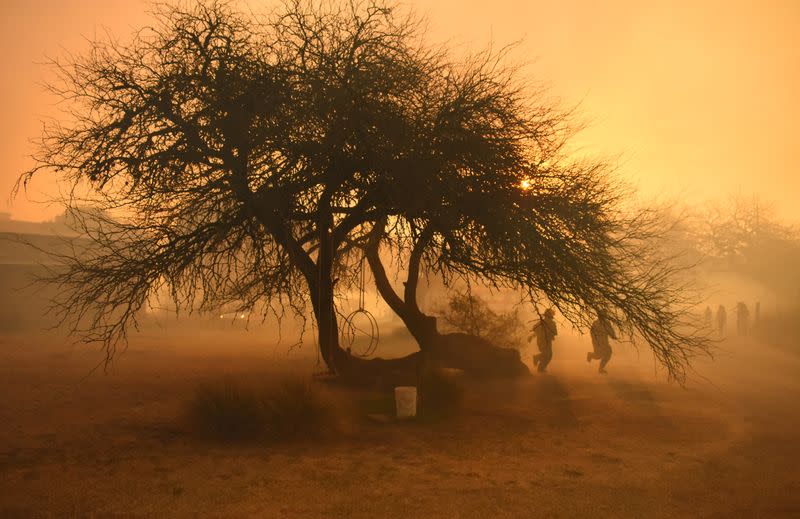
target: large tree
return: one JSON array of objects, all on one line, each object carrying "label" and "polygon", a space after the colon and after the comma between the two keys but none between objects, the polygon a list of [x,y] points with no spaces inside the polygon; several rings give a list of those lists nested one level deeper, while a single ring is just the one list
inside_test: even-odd
[{"label": "large tree", "polygon": [[[63,122],[46,127],[35,166],[20,182],[49,169],[70,186],[67,203],[75,207],[91,204],[114,216],[85,226],[92,244],[63,257],[64,268],[52,278],[64,287],[60,308],[87,339],[103,341],[110,356],[151,296],[166,288],[179,307],[207,311],[228,303],[251,309],[263,304],[280,316],[288,310],[304,316],[309,306],[316,322],[321,355],[330,368],[341,373],[362,374],[417,360],[363,361],[352,357],[338,345],[337,301],[355,282],[353,266],[366,256],[379,292],[408,327],[423,351],[469,369],[508,352],[467,336],[438,333],[435,320],[418,307],[416,292],[422,273],[521,290],[534,303],[550,302],[575,324],[586,324],[589,311],[604,311],[633,338],[646,341],[672,377],[682,378],[693,354],[705,351],[706,343],[682,326],[683,299],[669,263],[652,256],[653,228],[645,212],[624,211],[624,195],[602,162],[572,160],[564,149],[570,135],[569,118],[505,64],[503,51],[455,61],[448,50],[425,45],[417,21],[378,1],[332,5],[297,0],[286,3],[267,17],[241,13],[225,2],[204,1],[191,8],[161,7],[152,24],[127,43],[95,42],[88,54],[57,65],[62,80],[52,88],[71,108]],[[406,277],[402,291],[394,285],[384,263],[393,254]],[[503,357],[501,371],[523,372],[523,365],[512,355]]]}]

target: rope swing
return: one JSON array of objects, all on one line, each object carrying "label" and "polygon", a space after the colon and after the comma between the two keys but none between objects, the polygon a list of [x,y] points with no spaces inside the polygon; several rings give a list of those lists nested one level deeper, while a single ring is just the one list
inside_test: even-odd
[{"label": "rope swing", "polygon": [[[354,311],[344,318],[341,329],[341,341],[342,345],[346,345],[349,352],[353,355],[364,358],[371,356],[377,348],[379,340],[379,332],[377,320],[372,313],[365,309],[365,280],[366,276],[365,261],[365,257],[362,257],[360,265],[359,280],[359,291],[358,308]],[[368,344],[364,347],[357,350],[353,349],[357,336],[365,336],[369,338]]]}]

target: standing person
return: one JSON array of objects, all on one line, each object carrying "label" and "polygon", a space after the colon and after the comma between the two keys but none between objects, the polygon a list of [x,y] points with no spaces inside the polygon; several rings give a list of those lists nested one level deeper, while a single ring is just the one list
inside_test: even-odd
[{"label": "standing person", "polygon": [[736,307],[737,311],[737,331],[738,335],[742,336],[746,336],[748,332],[748,325],[749,311],[746,304],[743,302],[739,302]]},{"label": "standing person", "polygon": [[533,328],[533,334],[528,337],[529,343],[535,335],[539,353],[533,356],[533,362],[539,372],[545,372],[548,365],[552,358],[552,345],[554,338],[557,334],[557,328],[554,319],[554,311],[551,309],[546,309],[543,316]]},{"label": "standing person", "polygon": [[755,302],[754,315],[754,319],[753,328],[755,329],[759,328],[760,322],[760,313],[761,315],[760,308],[760,301]]},{"label": "standing person", "polygon": [[613,328],[603,314],[598,312],[598,317],[592,324],[590,328],[590,332],[593,348],[593,352],[587,352],[587,362],[591,362],[594,358],[600,360],[599,369],[599,373],[606,374],[605,367],[609,361],[612,355],[612,350],[609,343],[609,337],[616,340],[617,338]]},{"label": "standing person", "polygon": [[724,337],[725,332],[725,328],[727,320],[727,313],[725,308],[723,305],[719,305],[717,312],[717,324],[719,332],[721,337]]}]

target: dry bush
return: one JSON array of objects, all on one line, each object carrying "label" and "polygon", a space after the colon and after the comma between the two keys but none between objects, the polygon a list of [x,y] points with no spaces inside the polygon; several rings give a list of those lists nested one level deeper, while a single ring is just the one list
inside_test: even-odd
[{"label": "dry bush", "polygon": [[431,369],[421,377],[419,391],[418,416],[424,420],[436,420],[451,417],[456,414],[462,407],[465,390],[463,376],[455,373],[459,370],[439,369]]},{"label": "dry bush", "polygon": [[189,403],[189,414],[191,423],[196,430],[204,436],[226,441],[245,440],[253,439],[260,436],[264,432],[265,414],[261,400],[255,391],[229,377],[219,381],[204,384],[198,387],[193,399]]},{"label": "dry bush", "polygon": [[521,349],[524,345],[523,337],[524,326],[516,311],[505,313],[498,313],[491,309],[484,300],[471,294],[454,294],[449,300],[446,308],[440,310],[441,317],[447,326],[457,331],[480,337],[497,346],[506,348]]},{"label": "dry bush", "polygon": [[231,378],[221,380],[201,385],[190,402],[188,410],[191,424],[196,432],[205,437],[226,442],[262,440],[269,441],[298,440],[321,436],[332,431],[341,432],[344,424],[342,413],[334,398],[308,380],[301,378],[287,378],[268,384],[246,384]]},{"label": "dry bush", "polygon": [[266,419],[266,427],[270,438],[285,440],[321,436],[329,432],[340,431],[343,425],[342,415],[341,411],[331,395],[323,391],[309,380],[297,378],[289,378],[282,381],[270,391],[264,394],[262,398]]}]

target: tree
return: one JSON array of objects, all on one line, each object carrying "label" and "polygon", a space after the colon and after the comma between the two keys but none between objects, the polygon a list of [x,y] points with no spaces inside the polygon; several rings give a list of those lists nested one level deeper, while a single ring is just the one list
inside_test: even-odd
[{"label": "tree", "polygon": [[[354,359],[338,345],[337,301],[356,281],[354,265],[366,256],[380,294],[408,327],[423,352],[477,370],[484,359],[499,359],[497,372],[527,372],[519,359],[473,336],[438,333],[435,319],[418,307],[415,290],[424,274],[523,290],[534,304],[549,301],[575,324],[588,324],[588,309],[603,309],[630,337],[644,339],[673,377],[682,378],[693,355],[706,351],[707,343],[680,326],[685,302],[669,262],[655,256],[649,242],[657,231],[648,213],[623,210],[624,195],[603,162],[571,160],[565,150],[571,132],[569,115],[552,107],[542,92],[522,82],[516,68],[505,66],[506,52],[489,52],[461,61],[422,42],[418,22],[377,0],[334,6],[291,0],[267,18],[239,12],[223,1],[207,0],[190,9],[166,5],[155,13],[155,24],[137,34],[129,44],[96,41],[87,55],[57,65],[62,81],[52,89],[72,109],[66,122],[46,127],[35,166],[19,183],[50,169],[70,185],[69,206],[91,205],[111,216],[84,229],[92,245],[61,257],[65,267],[51,279],[64,288],[59,307],[76,332],[105,344],[109,358],[153,293],[167,288],[179,309],[206,310],[232,304],[277,315],[314,313],[322,357],[332,371],[356,375],[415,364],[416,357],[391,362]],[[388,253],[399,260],[407,280],[398,294],[383,264]]]},{"label": "tree", "polygon": [[776,268],[776,265],[796,265],[800,259],[800,241],[797,230],[792,226],[781,223],[770,206],[754,198],[731,197],[727,202],[710,205],[696,232],[696,238],[700,249],[707,257],[714,268],[735,273],[757,281],[777,293],[794,300],[800,285],[800,274],[791,269]]}]

